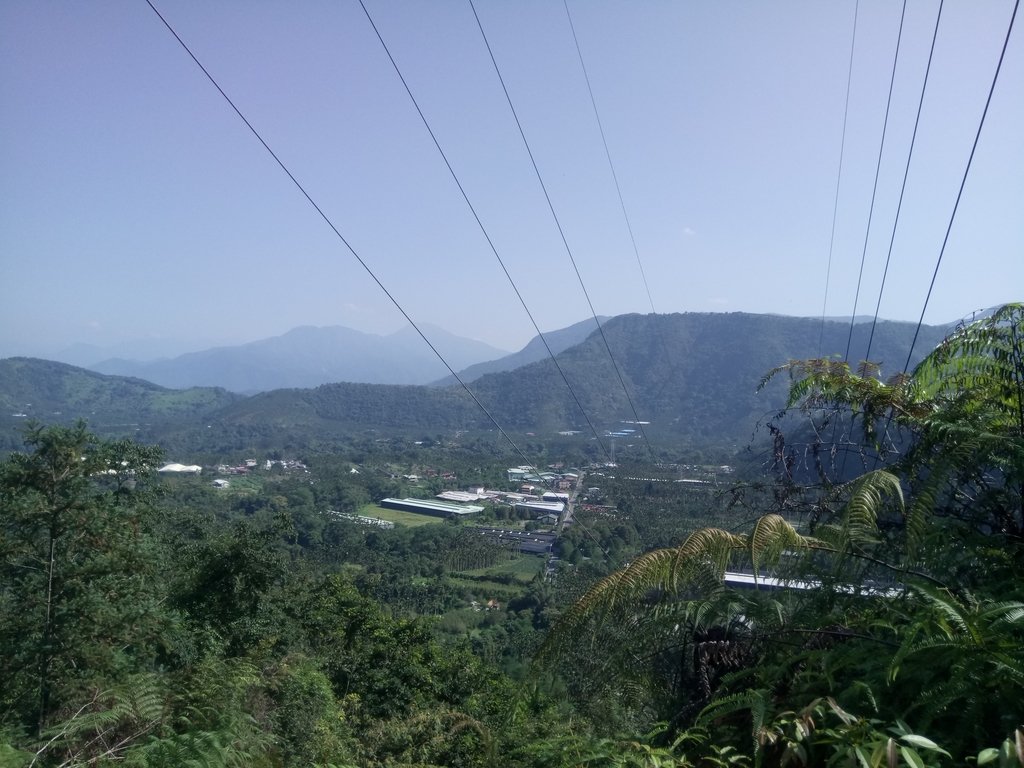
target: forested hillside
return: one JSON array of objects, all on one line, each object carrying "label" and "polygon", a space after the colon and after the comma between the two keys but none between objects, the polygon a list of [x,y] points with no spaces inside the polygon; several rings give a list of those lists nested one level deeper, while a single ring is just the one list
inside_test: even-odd
[{"label": "forested hillside", "polygon": [[[489,373],[499,373],[513,370],[549,357],[549,350],[556,355],[568,348],[583,342],[589,335],[596,332],[596,326],[593,317],[564,328],[544,333],[543,339],[539,336],[535,337],[522,349],[517,352],[497,359],[479,363],[458,371],[460,378],[465,382],[470,383]],[[457,383],[454,377],[450,375],[433,383],[437,386],[449,386]],[[607,317],[599,316],[598,320],[602,323],[607,322]]]},{"label": "forested hillside", "polygon": [[[749,438],[753,424],[780,406],[785,393],[777,388],[758,393],[756,383],[763,373],[784,360],[845,354],[850,324],[809,319],[747,314],[687,314],[677,315],[623,315],[606,322],[603,329],[640,420],[653,422],[647,431],[668,440],[740,442]],[[550,360],[542,361],[509,374],[481,378],[476,388],[485,404],[498,410],[504,420],[521,428],[585,428],[585,422]],[[594,333],[582,344],[567,350],[558,359],[590,416],[606,424],[634,418],[600,336]],[[880,362],[886,375],[902,371],[914,332],[914,324],[884,322],[877,325],[870,358]],[[870,324],[856,324],[848,358],[855,366],[865,354]],[[914,361],[924,356],[945,334],[942,328],[923,328]]]},{"label": "forested hillside", "polygon": [[[756,427],[783,404],[784,388],[774,385],[758,393],[757,384],[764,372],[786,360],[844,354],[850,340],[850,362],[856,366],[866,352],[870,323],[856,324],[849,339],[849,323],[767,315],[690,313],[670,315],[625,315],[606,321],[604,331],[618,368],[612,365],[600,333],[558,354],[559,363],[590,419],[601,434],[621,428],[623,420],[649,421],[647,432],[663,446],[713,446],[732,450],[748,445]],[[0,396],[19,412],[37,390],[33,414],[45,418],[60,410],[62,418],[86,417],[100,430],[123,423],[123,433],[170,444],[242,449],[249,445],[267,447],[277,440],[290,446],[325,446],[357,430],[420,430],[432,434],[462,430],[489,431],[495,427],[460,387],[425,387],[337,383],[310,389],[284,389],[244,398],[209,389],[167,390],[136,380],[101,376],[57,363],[3,361]],[[586,441],[593,437],[583,415],[550,358],[508,372],[481,376],[470,388],[502,427],[520,433],[578,430]],[[871,352],[885,376],[902,371],[915,325],[881,321],[875,331]],[[943,338],[947,329],[924,326],[913,357],[915,362]],[[637,413],[632,412],[619,380],[620,374]]]},{"label": "forested hillside", "polygon": [[182,424],[196,424],[204,417],[240,399],[237,395],[215,388],[169,389],[138,379],[108,376],[61,363],[27,358],[0,359],[0,449],[10,449],[21,443],[16,430],[29,418],[48,423],[69,423],[79,419],[86,419],[93,429],[104,434],[137,435],[149,440]]},{"label": "forested hillside", "polygon": [[[640,420],[650,421],[649,433],[665,444],[746,446],[757,424],[780,407],[785,395],[781,386],[757,393],[757,383],[765,372],[782,361],[816,356],[821,355],[844,355],[850,324],[809,319],[735,313],[731,314],[627,315],[607,320],[603,329]],[[436,430],[489,429],[493,426],[460,388],[428,389],[341,384],[304,391],[274,392],[239,402],[219,415],[225,429],[271,424],[296,436],[312,431],[327,434],[354,428],[428,428]],[[591,437],[586,421],[550,358],[504,373],[484,375],[470,387],[501,426],[518,432],[578,430]],[[599,333],[559,354],[558,360],[592,422],[600,431],[615,429],[634,417]],[[902,371],[914,332],[914,324],[881,322],[876,329],[871,352],[886,374]],[[915,362],[944,337],[946,329],[923,326],[914,357]],[[855,325],[849,358],[856,366],[866,350],[870,324]]]}]

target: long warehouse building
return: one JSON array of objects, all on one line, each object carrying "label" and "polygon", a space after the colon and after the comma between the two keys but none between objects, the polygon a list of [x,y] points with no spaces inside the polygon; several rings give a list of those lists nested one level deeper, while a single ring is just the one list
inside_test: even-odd
[{"label": "long warehouse building", "polygon": [[408,498],[402,499],[386,498],[379,501],[379,506],[389,509],[393,509],[441,517],[459,517],[478,513],[484,510],[483,506],[449,503],[433,500]]}]

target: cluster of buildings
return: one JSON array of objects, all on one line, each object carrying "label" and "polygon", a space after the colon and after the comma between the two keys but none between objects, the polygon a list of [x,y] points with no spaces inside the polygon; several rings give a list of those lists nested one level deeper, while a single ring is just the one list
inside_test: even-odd
[{"label": "cluster of buildings", "polygon": [[309,471],[306,465],[301,461],[293,459],[285,459],[275,460],[269,458],[265,460],[264,469],[268,471],[277,466],[286,471],[299,471],[308,473]]},{"label": "cluster of buildings", "polygon": [[550,532],[512,530],[490,527],[480,527],[471,529],[475,532],[493,539],[521,553],[534,554],[547,554],[552,553],[557,534]]},{"label": "cluster of buildings", "polygon": [[[257,459],[251,458],[237,465],[219,464],[215,469],[218,474],[227,475],[245,475],[259,468],[261,464]],[[307,466],[301,461],[294,459],[267,459],[262,463],[262,467],[266,472],[277,466],[286,471],[292,471],[309,472]]]},{"label": "cluster of buildings", "polygon": [[[518,515],[525,515],[543,524],[555,525],[565,511],[570,497],[570,492],[579,483],[580,474],[574,471],[562,471],[561,465],[555,465],[545,472],[526,465],[507,469],[509,483],[518,484],[518,491],[505,491],[489,490],[482,486],[471,486],[464,490],[447,490],[440,493],[433,499],[399,498],[384,498],[378,504],[384,508],[445,517],[464,517],[484,511],[485,507],[480,503],[508,504]],[[404,479],[411,480],[419,479],[417,475],[405,475]]]},{"label": "cluster of buildings", "polygon": [[218,464],[215,469],[218,474],[227,475],[243,475],[247,474],[258,467],[258,461],[255,459],[246,459],[243,463],[236,465]]},{"label": "cluster of buildings", "polygon": [[[215,474],[226,476],[239,476],[246,475],[261,467],[260,461],[251,457],[236,465],[219,464],[213,467]],[[308,473],[308,468],[303,462],[293,459],[268,459],[261,464],[264,470],[269,471],[277,466],[288,472],[298,471]],[[157,471],[162,474],[183,475],[200,475],[204,469],[199,465],[185,465],[180,463],[172,462],[160,467]],[[230,482],[222,478],[218,478],[212,482],[215,487],[223,489],[230,486]]]},{"label": "cluster of buildings", "polygon": [[538,471],[535,467],[525,466],[520,466],[507,469],[507,478],[509,483],[522,483],[521,489],[530,488],[526,493],[531,493],[539,486],[544,486],[556,490],[568,491],[574,488],[579,479],[579,473],[572,471],[555,471],[551,468],[545,471]]},{"label": "cluster of buildings", "polygon": [[402,475],[402,479],[412,483],[417,483],[422,479],[428,479],[439,478],[445,481],[454,482],[457,478],[456,472],[449,470],[441,470],[430,468],[423,470],[423,476],[412,474]]}]

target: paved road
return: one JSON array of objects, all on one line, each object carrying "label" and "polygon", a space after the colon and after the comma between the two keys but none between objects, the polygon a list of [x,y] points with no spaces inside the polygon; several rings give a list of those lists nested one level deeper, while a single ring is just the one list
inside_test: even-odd
[{"label": "paved road", "polygon": [[573,523],[574,506],[586,473],[581,472],[578,478],[576,485],[571,494],[560,517],[556,531],[560,535],[565,525]]}]

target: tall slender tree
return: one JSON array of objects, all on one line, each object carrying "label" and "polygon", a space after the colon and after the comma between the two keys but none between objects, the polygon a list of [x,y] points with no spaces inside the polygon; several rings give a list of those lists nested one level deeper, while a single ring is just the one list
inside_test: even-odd
[{"label": "tall slender tree", "polygon": [[159,591],[152,569],[154,556],[148,540],[149,476],[160,458],[160,450],[127,441],[101,441],[80,422],[72,427],[29,425],[25,438],[27,453],[16,453],[0,465],[0,680],[0,721],[29,728],[37,733],[77,704],[92,686],[112,684],[125,676],[151,653],[158,633]]}]

